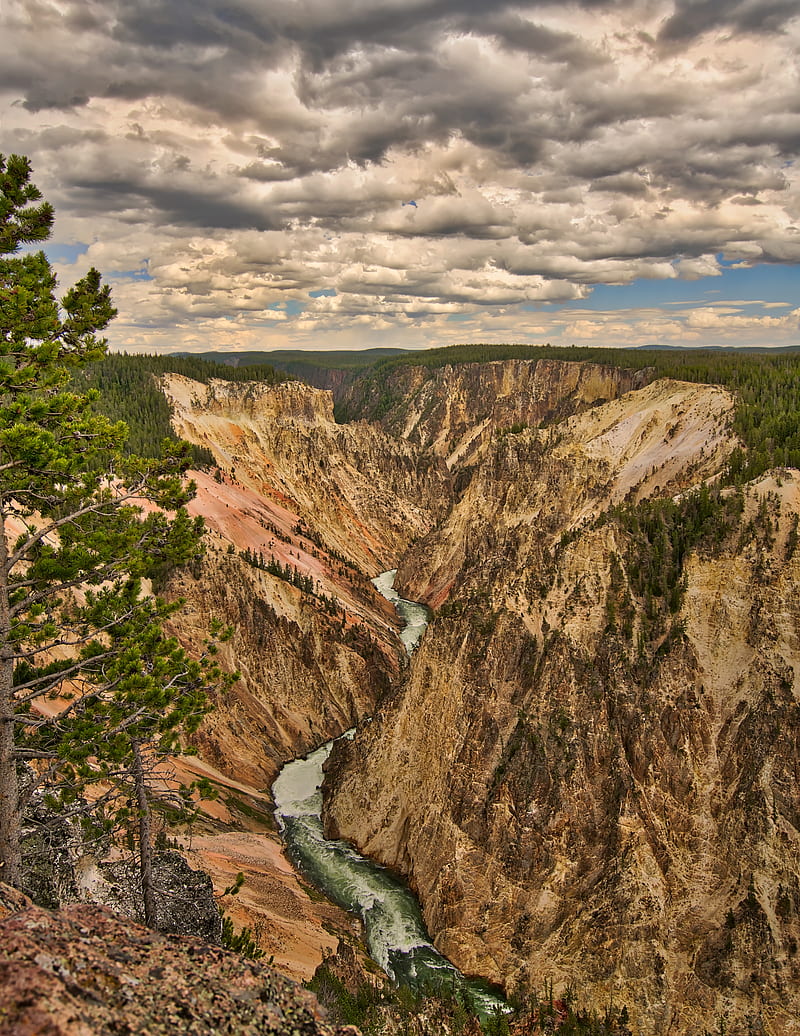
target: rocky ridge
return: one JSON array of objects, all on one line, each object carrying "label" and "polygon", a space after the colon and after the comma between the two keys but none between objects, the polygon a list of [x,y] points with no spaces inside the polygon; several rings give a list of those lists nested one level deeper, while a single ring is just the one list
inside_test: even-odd
[{"label": "rocky ridge", "polygon": [[10,888],[0,885],[0,1032],[6,1036],[94,1036],[138,1032],[154,1036],[184,1032],[212,1036],[225,1032],[245,1036],[290,1036],[357,1036],[356,1029],[328,1025],[314,996],[268,968],[193,938],[166,936],[118,918],[97,907],[75,905],[60,911],[44,911]]}]

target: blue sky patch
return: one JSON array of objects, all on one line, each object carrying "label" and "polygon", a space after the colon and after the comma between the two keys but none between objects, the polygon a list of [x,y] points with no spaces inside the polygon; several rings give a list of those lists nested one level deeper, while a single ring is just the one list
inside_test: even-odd
[{"label": "blue sky patch", "polygon": [[[75,244],[63,244],[51,242],[46,244],[43,249],[49,261],[54,264],[71,264],[88,251],[89,245],[81,243]],[[35,246],[31,246],[30,250],[35,251]]]},{"label": "blue sky patch", "polygon": [[[708,276],[697,280],[665,279],[661,280],[639,279],[628,285],[597,285],[587,298],[549,305],[545,308],[597,310],[605,310],[672,307],[681,305],[699,306],[724,302],[745,302],[756,312],[761,308],[775,310],[777,303],[795,307],[800,299],[800,267],[775,264],[762,264],[751,268],[738,265],[725,267],[719,276]],[[542,309],[541,305],[526,304],[525,309]],[[771,304],[766,307],[759,307],[758,303]]]}]

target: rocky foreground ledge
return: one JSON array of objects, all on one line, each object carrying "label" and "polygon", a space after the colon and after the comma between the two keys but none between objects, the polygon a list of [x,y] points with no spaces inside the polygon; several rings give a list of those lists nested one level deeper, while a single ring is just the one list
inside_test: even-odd
[{"label": "rocky foreground ledge", "polygon": [[0,1036],[106,1036],[137,1033],[157,1036],[168,1034],[263,1036],[358,1036],[356,1028],[328,1025],[314,996],[269,968],[193,938],[162,934],[114,916],[102,908],[77,903],[57,912],[41,909],[20,892],[0,883]]}]

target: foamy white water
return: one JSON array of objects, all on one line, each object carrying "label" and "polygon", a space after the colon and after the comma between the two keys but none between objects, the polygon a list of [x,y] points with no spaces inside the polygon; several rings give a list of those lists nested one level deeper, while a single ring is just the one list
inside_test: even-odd
[{"label": "foamy white water", "polygon": [[429,611],[424,605],[401,598],[394,588],[394,581],[398,570],[394,569],[383,573],[373,579],[372,583],[381,594],[394,605],[399,615],[405,621],[405,626],[400,635],[409,655],[413,652],[424,632],[429,620]]},{"label": "foamy white water", "polygon": [[[468,997],[477,1012],[486,1018],[498,1009],[507,1010],[504,1002],[490,992],[485,984],[466,979],[431,943],[416,898],[401,881],[384,868],[359,854],[349,843],[325,838],[321,822],[323,766],[330,753],[333,742],[329,742],[303,758],[284,765],[272,787],[276,807],[275,813],[290,858],[318,889],[343,908],[362,919],[369,953],[394,981],[417,988],[440,989],[449,993],[460,991]],[[379,591],[393,603],[407,623],[401,637],[410,655],[427,626],[428,612],[424,606],[401,599],[393,588],[395,570],[380,575],[372,581]],[[353,736],[349,730],[343,737]]]}]

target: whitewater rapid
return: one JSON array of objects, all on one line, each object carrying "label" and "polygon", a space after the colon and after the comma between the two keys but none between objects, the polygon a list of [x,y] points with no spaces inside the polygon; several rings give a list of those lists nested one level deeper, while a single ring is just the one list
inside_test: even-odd
[{"label": "whitewater rapid", "polygon": [[[275,813],[290,858],[315,886],[338,905],[362,919],[369,954],[395,982],[422,990],[438,990],[465,995],[484,1018],[506,1004],[492,993],[486,984],[468,979],[434,948],[427,933],[416,898],[395,875],[355,851],[349,843],[325,838],[321,821],[323,766],[330,753],[333,742],[328,742],[306,757],[286,764],[272,785]],[[395,569],[373,579],[373,584],[394,605],[405,623],[401,637],[410,656],[428,624],[428,610],[422,605],[402,599],[393,588]],[[353,736],[353,730],[341,736]]]}]

